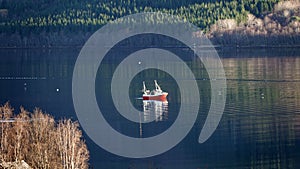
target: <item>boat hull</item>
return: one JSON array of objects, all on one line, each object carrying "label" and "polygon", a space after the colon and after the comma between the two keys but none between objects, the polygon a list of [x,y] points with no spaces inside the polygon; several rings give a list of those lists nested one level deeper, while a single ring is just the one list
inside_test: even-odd
[{"label": "boat hull", "polygon": [[145,95],[144,93],[143,98],[143,100],[151,100],[166,101],[167,99],[167,97],[168,93],[164,92],[164,93],[157,95]]}]

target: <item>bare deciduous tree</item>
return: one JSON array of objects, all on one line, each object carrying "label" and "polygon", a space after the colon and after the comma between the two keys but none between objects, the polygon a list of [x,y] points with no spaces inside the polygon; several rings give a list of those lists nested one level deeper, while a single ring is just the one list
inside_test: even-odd
[{"label": "bare deciduous tree", "polygon": [[0,107],[0,117],[2,122],[1,125],[1,161],[7,161],[12,160],[11,153],[11,149],[10,151],[11,145],[8,143],[10,142],[9,138],[10,139],[9,135],[10,131],[12,128],[11,123],[8,123],[11,119],[13,116],[13,108],[8,104],[10,103],[6,103],[4,106]]},{"label": "bare deciduous tree", "polygon": [[31,161],[27,161],[38,168],[46,168],[44,169],[51,168],[62,168],[62,166],[60,162],[59,164],[58,151],[57,146],[55,141],[56,137],[56,130],[54,118],[47,114],[45,114],[39,109],[35,109],[33,114],[31,118],[32,118],[30,131],[31,135],[31,141],[30,148],[34,150],[35,150],[35,154],[31,154]]},{"label": "bare deciduous tree", "polygon": [[69,119],[62,120],[57,123],[52,116],[45,114],[39,109],[35,109],[32,114],[21,107],[19,115],[13,115],[13,109],[7,102],[4,106],[0,106],[0,124],[1,130],[0,137],[1,135],[0,152],[0,168],[5,164],[16,164],[25,161],[33,168],[54,169],[84,169],[88,168],[89,153],[86,145],[82,138],[82,133],[79,127],[79,122],[73,122]]},{"label": "bare deciduous tree", "polygon": [[73,123],[70,119],[66,120],[63,120],[59,122],[57,129],[58,139],[57,141],[61,159],[64,167],[64,169],[74,169],[85,168],[86,165],[87,167],[89,155],[87,148],[85,144],[80,138],[82,137],[82,133],[79,129],[79,125],[77,122]]},{"label": "bare deciduous tree", "polygon": [[29,117],[29,113],[21,107],[20,114],[17,115],[14,123],[11,123],[12,125],[11,133],[10,134],[11,140],[14,144],[13,149],[14,147],[14,157],[15,161],[19,161],[25,159],[25,156],[28,152],[29,146],[29,131],[30,125],[29,121],[30,121]]}]

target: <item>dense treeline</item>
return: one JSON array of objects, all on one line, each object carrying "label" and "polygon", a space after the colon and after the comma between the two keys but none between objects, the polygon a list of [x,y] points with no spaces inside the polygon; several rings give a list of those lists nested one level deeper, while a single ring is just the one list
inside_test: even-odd
[{"label": "dense treeline", "polygon": [[194,0],[163,0],[159,1],[155,0],[121,0],[117,1],[109,0],[25,0],[0,0],[0,33],[10,34],[17,33],[25,36],[32,33],[49,32],[57,32],[62,30],[66,32],[92,32],[108,22],[117,18],[130,14],[141,12],[154,12],[158,11],[179,16],[187,20],[196,25],[205,31],[208,31],[210,25],[214,24],[217,20],[233,18],[240,22],[247,20],[247,14],[251,13],[257,16],[260,16],[273,10],[274,4],[280,0],[270,0],[266,1],[256,0],[243,0],[239,1],[217,0],[208,0],[204,1]]},{"label": "dense treeline", "polygon": [[20,109],[20,113],[16,115],[14,114],[13,109],[7,102],[4,106],[0,106],[0,168],[21,168],[16,166],[23,164],[24,162],[32,168],[55,169],[73,169],[80,168],[84,169],[88,168],[89,153],[86,145],[82,138],[82,133],[79,129],[79,125],[77,122],[73,122],[69,119],[62,120],[57,122],[49,115],[45,114],[39,109],[35,109],[33,113],[28,112],[23,108]]}]

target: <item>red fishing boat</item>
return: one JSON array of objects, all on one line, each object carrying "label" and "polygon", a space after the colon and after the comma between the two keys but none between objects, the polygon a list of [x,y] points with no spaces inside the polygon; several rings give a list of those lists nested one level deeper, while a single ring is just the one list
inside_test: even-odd
[{"label": "red fishing boat", "polygon": [[155,85],[155,89],[151,91],[149,89],[148,91],[145,85],[145,82],[143,82],[143,90],[141,91],[145,92],[143,94],[143,100],[154,100],[165,101],[167,100],[166,96],[167,98],[168,93],[161,90],[161,89],[156,80],[154,80]]}]

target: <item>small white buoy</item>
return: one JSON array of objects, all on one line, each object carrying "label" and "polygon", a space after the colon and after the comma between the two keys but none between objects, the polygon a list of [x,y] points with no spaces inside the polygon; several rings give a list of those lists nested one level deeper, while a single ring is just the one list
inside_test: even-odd
[{"label": "small white buoy", "polygon": [[138,63],[140,66],[141,62],[141,61],[139,61]]},{"label": "small white buoy", "polygon": [[24,91],[27,91],[27,83],[24,83]]},{"label": "small white buoy", "polygon": [[59,88],[57,88],[56,91],[59,92]]}]

